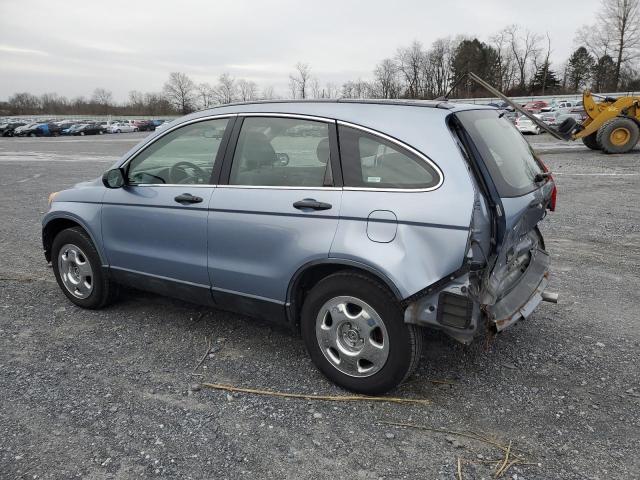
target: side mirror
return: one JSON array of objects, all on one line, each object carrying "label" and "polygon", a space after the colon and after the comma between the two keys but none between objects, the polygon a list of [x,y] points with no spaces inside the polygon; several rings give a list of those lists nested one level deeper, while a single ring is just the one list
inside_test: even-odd
[{"label": "side mirror", "polygon": [[106,188],[114,189],[123,187],[125,183],[125,179],[123,170],[119,168],[115,168],[108,171],[103,174],[102,181]]}]

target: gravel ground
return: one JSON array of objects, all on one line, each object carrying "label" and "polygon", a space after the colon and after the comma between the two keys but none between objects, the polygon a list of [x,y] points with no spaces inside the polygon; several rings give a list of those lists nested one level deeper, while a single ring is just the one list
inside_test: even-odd
[{"label": "gravel ground", "polygon": [[494,466],[483,461],[501,458],[505,453],[491,444],[448,433],[391,426],[382,422],[401,422],[452,431],[474,431],[525,454],[527,465],[512,465],[505,479],[627,479],[640,477],[640,339],[637,313],[640,302],[640,152],[607,156],[574,146],[564,151],[546,136],[529,137],[538,149],[557,152],[542,156],[555,173],[559,187],[558,211],[544,220],[543,229],[553,263],[550,290],[560,292],[559,305],[542,303],[530,319],[497,336],[466,347],[429,331],[423,361],[416,375],[393,395],[431,399],[431,405],[325,402],[230,394],[192,386],[199,379],[190,375],[206,348],[205,338],[213,338],[214,350],[199,369],[207,381],[300,393],[346,394],[323,378],[308,359],[301,340],[280,327],[136,291],[125,292],[119,302],[103,311],[85,311],[71,305],[59,290],[41,253],[40,224],[48,193],[97,176],[145,134],[124,134],[82,139],[0,139],[0,469],[0,478],[121,478],[144,477],[187,478],[408,478],[455,479],[459,457],[463,479],[493,479]]}]

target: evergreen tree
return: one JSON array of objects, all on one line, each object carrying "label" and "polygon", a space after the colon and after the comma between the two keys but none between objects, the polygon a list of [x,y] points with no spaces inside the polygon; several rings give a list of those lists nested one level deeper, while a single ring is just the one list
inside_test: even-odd
[{"label": "evergreen tree", "polygon": [[[452,74],[454,83],[463,76],[466,72],[472,72],[479,76],[489,83],[495,85],[498,80],[498,63],[499,59],[498,52],[492,47],[476,39],[471,40],[465,40],[461,42],[455,51],[452,63]],[[486,96],[487,94],[485,90],[474,82],[467,79],[460,83],[456,89],[455,96],[462,97]]]},{"label": "evergreen tree", "polygon": [[610,92],[616,90],[615,63],[611,56],[605,54],[598,60],[593,69],[593,89],[597,92]]},{"label": "evergreen tree", "polygon": [[530,88],[532,94],[551,94],[558,91],[560,86],[560,81],[553,70],[551,70],[549,63],[544,62],[537,70],[532,80]]},{"label": "evergreen tree", "polygon": [[581,46],[573,52],[568,61],[568,66],[567,70],[568,78],[568,87],[571,91],[576,92],[585,87],[590,79],[593,73],[595,62],[594,58],[590,55],[585,47]]}]

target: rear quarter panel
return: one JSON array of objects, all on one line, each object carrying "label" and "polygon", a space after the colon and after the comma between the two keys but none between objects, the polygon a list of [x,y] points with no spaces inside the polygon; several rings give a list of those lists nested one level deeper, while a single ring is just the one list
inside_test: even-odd
[{"label": "rear quarter panel", "polygon": [[[436,190],[420,192],[384,191],[355,191],[345,187],[337,232],[330,253],[330,257],[347,259],[363,263],[387,276],[395,284],[403,299],[459,269],[463,263],[468,237],[474,199],[474,186],[466,164],[446,124],[446,113],[434,109],[418,108],[409,109],[380,121],[377,129],[417,149],[440,167],[444,176],[444,183]],[[396,235],[391,242],[373,242],[367,235],[367,218],[375,210],[392,211],[397,217]]]}]

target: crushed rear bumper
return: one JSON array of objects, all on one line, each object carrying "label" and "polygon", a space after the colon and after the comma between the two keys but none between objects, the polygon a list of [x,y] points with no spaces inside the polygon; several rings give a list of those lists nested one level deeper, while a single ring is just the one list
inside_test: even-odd
[{"label": "crushed rear bumper", "polygon": [[405,322],[438,329],[461,342],[467,344],[482,331],[485,325],[494,326],[497,331],[501,331],[522,319],[529,317],[543,299],[543,293],[548,284],[549,268],[549,256],[544,250],[538,248],[531,250],[531,259],[525,271],[507,293],[503,295],[492,305],[481,305],[470,297],[470,282],[468,273],[452,280],[439,289],[412,302],[407,306],[404,316]]},{"label": "crushed rear bumper", "polygon": [[542,295],[548,283],[549,269],[549,256],[544,250],[536,249],[531,252],[531,259],[526,270],[515,285],[493,305],[485,307],[489,321],[494,324],[497,331],[501,331],[521,319],[528,317],[543,299]]}]

